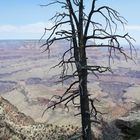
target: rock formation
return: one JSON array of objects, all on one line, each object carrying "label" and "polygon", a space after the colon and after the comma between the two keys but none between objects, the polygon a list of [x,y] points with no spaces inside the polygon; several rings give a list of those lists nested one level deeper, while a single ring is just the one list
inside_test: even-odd
[{"label": "rock formation", "polygon": [[139,140],[140,138],[140,110],[138,106],[136,109],[136,107],[131,110],[133,111],[131,111],[124,116],[119,118],[115,120],[115,123],[116,127],[120,129],[121,131],[121,133],[120,133],[122,136],[124,140]]}]

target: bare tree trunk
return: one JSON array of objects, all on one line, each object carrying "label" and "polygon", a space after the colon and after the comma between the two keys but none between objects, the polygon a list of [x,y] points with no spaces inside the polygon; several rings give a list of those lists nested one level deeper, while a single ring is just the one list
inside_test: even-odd
[{"label": "bare tree trunk", "polygon": [[[80,94],[80,98],[81,112],[82,124],[82,128],[83,140],[91,140],[91,129],[90,116],[89,101],[88,97],[87,84],[87,71],[86,69],[82,69],[79,76],[80,85],[79,86]],[[82,59],[85,59],[80,63],[84,64],[82,63],[84,60],[86,64],[85,58]]]},{"label": "bare tree trunk", "polygon": [[90,116],[89,101],[88,97],[87,82],[87,69],[84,67],[87,66],[86,52],[85,48],[83,32],[83,8],[84,10],[83,4],[83,0],[80,1],[79,10],[79,27],[78,31],[79,45],[79,53],[80,59],[79,64],[80,62],[79,79],[80,83],[79,84],[80,98],[81,112],[82,128],[83,140],[91,140],[91,129]]}]

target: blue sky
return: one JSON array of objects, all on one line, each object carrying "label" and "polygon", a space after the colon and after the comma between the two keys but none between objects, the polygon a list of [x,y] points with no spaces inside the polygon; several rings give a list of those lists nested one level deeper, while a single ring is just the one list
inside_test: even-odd
[{"label": "blue sky", "polygon": [[[46,26],[50,26],[51,24],[48,20],[51,16],[54,11],[61,10],[56,7],[43,8],[38,5],[42,4],[46,4],[49,0],[0,0],[0,39],[39,39],[43,33],[44,29]],[[115,9],[120,12],[121,15],[125,17],[128,21],[128,25],[127,25],[126,29],[136,40],[138,45],[139,43],[140,45],[140,38],[139,40],[140,32],[140,0],[98,0],[96,5],[107,5]],[[88,5],[89,1],[90,0],[84,0]]]}]

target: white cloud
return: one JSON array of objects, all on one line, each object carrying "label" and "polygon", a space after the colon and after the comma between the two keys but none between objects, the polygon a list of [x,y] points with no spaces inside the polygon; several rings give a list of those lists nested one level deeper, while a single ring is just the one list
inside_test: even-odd
[{"label": "white cloud", "polygon": [[[9,24],[5,25],[1,25],[0,23],[0,39],[27,39],[25,38],[29,39],[33,38],[40,39],[44,32],[44,28],[47,27],[45,28],[50,28],[53,24],[50,22],[38,22],[36,23],[29,24],[23,25],[11,25]],[[129,25],[125,26],[125,31],[130,33],[130,35],[136,39],[137,43],[140,43],[140,38],[139,40],[140,34],[140,25]],[[69,29],[68,26],[63,26],[63,30],[65,27],[65,29]],[[119,32],[122,32],[120,29]]]},{"label": "white cloud", "polygon": [[[45,23],[43,22],[39,22],[37,23],[22,25],[8,25],[10,24],[4,25],[0,25],[0,33],[9,32],[11,32],[20,33],[18,32],[23,33],[41,33],[43,32],[45,27],[50,28],[53,24],[50,22]],[[137,31],[140,31],[140,25],[126,25],[125,27],[126,31],[128,30],[135,31],[133,30]]]},{"label": "white cloud", "polygon": [[140,31],[140,25],[129,25],[125,26],[126,30],[139,31]]},{"label": "white cloud", "polygon": [[8,32],[13,31],[17,28],[15,26],[9,25],[0,25],[0,32]]},{"label": "white cloud", "polygon": [[[54,24],[51,22],[37,22],[37,23],[22,25],[11,25],[9,24],[5,25],[1,25],[0,23],[0,39],[26,39],[35,38],[35,39],[39,38],[43,35],[44,31],[44,28],[51,28]],[[67,25],[64,26],[59,28],[67,29],[68,31],[69,27],[68,29]],[[48,35],[47,33],[46,36]]]},{"label": "white cloud", "polygon": [[23,25],[0,25],[0,33],[3,33],[1,32],[6,33],[12,32],[15,33],[42,33],[43,32],[45,27],[49,28],[50,26],[51,28],[52,23],[48,22],[49,23],[40,22],[36,23]]}]

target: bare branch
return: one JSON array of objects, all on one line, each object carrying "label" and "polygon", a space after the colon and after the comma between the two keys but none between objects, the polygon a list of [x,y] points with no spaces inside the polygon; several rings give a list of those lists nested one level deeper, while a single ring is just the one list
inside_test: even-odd
[{"label": "bare branch", "polygon": [[70,85],[62,96],[63,98],[68,92],[69,94],[69,92],[75,84],[79,83],[79,81],[76,81],[74,82]]},{"label": "bare branch", "polygon": [[97,0],[93,0],[92,3],[91,10],[88,16],[87,24],[86,25],[84,35],[86,38],[87,34],[89,28],[89,25],[91,21],[91,18],[94,12],[95,6],[95,1]]},{"label": "bare branch", "polygon": [[77,6],[79,6],[79,2],[81,1],[78,0],[73,0],[73,3]]},{"label": "bare branch", "polygon": [[94,105],[94,101],[98,101],[96,98],[94,99],[89,99],[91,106],[91,114],[95,117],[93,118],[97,119],[97,115],[98,113],[101,114],[103,114],[99,111],[98,111]]},{"label": "bare branch", "polygon": [[69,9],[70,16],[72,16],[76,24],[76,25],[78,29],[78,20],[75,14],[70,0],[66,0],[67,4],[69,8]]},{"label": "bare branch", "polygon": [[69,112],[69,110],[68,103],[71,102],[73,103],[73,100],[77,97],[79,97],[79,94],[76,94],[79,93],[79,89],[78,92],[76,92],[78,93],[74,92],[73,96],[70,97],[64,105],[66,109],[67,108]]},{"label": "bare branch", "polygon": [[58,13],[58,12],[49,20],[54,20],[55,24],[57,24],[63,20],[65,18],[70,16],[64,12],[62,13]]},{"label": "bare branch", "polygon": [[50,47],[55,41],[64,40],[71,38],[71,36],[68,36],[64,37],[58,37],[60,38],[55,37],[52,39],[47,40],[43,45],[40,46],[42,47],[46,46],[45,50],[44,51],[44,52],[50,49]]},{"label": "bare branch", "polygon": [[96,71],[100,73],[106,72],[107,71],[112,72],[110,67],[96,66],[86,66],[85,68],[89,71],[95,72]]},{"label": "bare branch", "polygon": [[59,101],[58,102],[54,102],[53,104],[49,106],[43,111],[42,116],[44,116],[45,112],[50,108],[55,108],[58,104],[62,103],[67,100],[71,98],[71,97],[75,97],[75,98],[80,95],[79,94],[78,92],[77,95],[74,93],[64,98],[61,97]]}]

